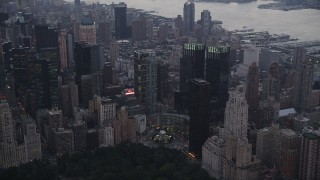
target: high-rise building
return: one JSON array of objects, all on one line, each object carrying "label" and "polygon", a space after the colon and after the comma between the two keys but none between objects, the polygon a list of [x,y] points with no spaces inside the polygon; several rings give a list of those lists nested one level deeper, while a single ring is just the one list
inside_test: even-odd
[{"label": "high-rise building", "polygon": [[302,137],[301,146],[300,157],[299,178],[297,178],[301,180],[318,179],[320,176],[320,130],[313,130],[312,127],[308,127],[303,130]]},{"label": "high-rise building", "polygon": [[24,137],[24,141],[26,148],[26,158],[27,162],[33,161],[33,160],[42,158],[41,143],[40,135],[41,134],[37,133],[37,129],[36,124],[33,119],[25,115],[22,115],[21,117],[23,125]]},{"label": "high-rise building", "polygon": [[188,93],[189,91],[189,81],[194,78],[198,78],[205,79],[204,75],[205,67],[205,46],[202,44],[185,44],[183,47],[183,56],[180,60],[180,92],[183,93]]},{"label": "high-rise building", "polygon": [[157,63],[157,98],[158,102],[162,102],[163,103],[165,98],[168,97],[169,91],[168,93],[169,87],[168,81],[169,75],[169,65],[161,61]]},{"label": "high-rise building", "polygon": [[152,40],[154,35],[153,32],[153,19],[150,17],[149,17],[145,19],[146,23],[146,36],[148,40]]},{"label": "high-rise building", "polygon": [[51,152],[57,155],[61,155],[66,153],[70,154],[74,153],[74,135],[72,130],[70,129],[59,128],[57,129],[52,129],[52,133],[51,137],[52,139],[50,145]]},{"label": "high-rise building", "polygon": [[92,18],[89,14],[85,14],[82,19],[79,28],[79,41],[81,41],[85,42],[90,45],[95,45],[96,43],[96,27],[95,23]]},{"label": "high-rise building", "polygon": [[15,131],[15,123],[13,118],[12,115],[11,109],[6,101],[5,97],[1,97],[0,100],[0,124],[1,122],[0,131],[0,167],[5,168],[16,166],[22,163],[26,162],[25,144],[19,145],[18,145],[14,135]]},{"label": "high-rise building", "polygon": [[103,147],[114,146],[114,128],[110,126],[106,126],[99,129],[99,147]]},{"label": "high-rise building", "polygon": [[304,112],[304,111],[308,111],[310,107],[310,98],[312,89],[313,79],[313,63],[311,59],[307,59],[306,54],[306,50],[303,48],[299,47],[294,50],[293,63],[293,65],[296,71],[296,76],[294,88],[294,105],[296,109],[296,110]]},{"label": "high-rise building", "polygon": [[126,23],[127,19],[126,15],[127,11],[127,5],[125,3],[122,3],[114,5],[114,9],[115,25],[115,35],[116,39],[122,39],[126,38],[128,33],[127,30],[127,25]]},{"label": "high-rise building", "polygon": [[213,136],[209,138],[208,138],[202,148],[202,166],[210,175],[211,176],[217,179],[222,179],[223,175],[223,167],[225,151],[225,141],[217,136]]},{"label": "high-rise building", "polygon": [[194,2],[186,2],[184,5],[183,15],[184,29],[184,33],[188,35],[192,34],[194,30],[195,16],[195,6]]},{"label": "high-rise building", "polygon": [[115,68],[115,64],[118,60],[119,56],[119,44],[116,42],[112,42],[110,46],[110,61],[112,68]]},{"label": "high-rise building", "polygon": [[210,97],[209,95],[210,103],[210,117],[211,121],[223,121],[224,113],[224,109],[226,105],[228,98],[229,76],[230,72],[230,48],[226,46],[215,46],[213,47],[207,47],[206,57],[205,64],[206,64],[205,71],[205,78],[210,84],[209,91]]},{"label": "high-rise building", "polygon": [[37,52],[41,52],[41,49],[46,48],[59,47],[58,44],[58,33],[56,29],[52,29],[50,28],[46,25],[36,25],[34,29],[35,33],[36,41],[36,46]]},{"label": "high-rise building", "polygon": [[129,142],[134,143],[136,140],[136,122],[133,118],[129,118],[128,115],[128,108],[124,106],[123,106],[118,110],[117,115],[117,120],[113,121],[114,133],[114,142],[115,144],[119,144],[123,142]]},{"label": "high-rise building", "polygon": [[132,22],[132,37],[133,41],[140,41],[144,40],[146,36],[145,32],[145,28],[147,27],[144,26],[145,24],[143,20],[144,19],[137,19]]},{"label": "high-rise building", "polygon": [[85,121],[77,120],[76,122],[72,124],[71,128],[73,133],[74,139],[74,150],[77,152],[86,150],[87,146],[87,128],[86,123]]},{"label": "high-rise building", "polygon": [[98,24],[98,39],[102,41],[106,46],[107,47],[108,47],[110,42],[111,36],[111,29],[110,29],[111,27],[109,22],[104,21],[99,23]]},{"label": "high-rise building", "polygon": [[175,27],[178,29],[179,37],[183,36],[184,28],[183,20],[181,15],[178,15],[174,20],[175,23]]},{"label": "high-rise building", "polygon": [[201,159],[202,155],[202,151],[201,149],[202,147],[209,135],[209,111],[208,107],[209,99],[209,83],[206,81],[202,79],[192,79],[190,82],[190,94],[191,98],[189,114],[190,118],[189,129],[189,150],[197,157],[195,158]]},{"label": "high-rise building", "polygon": [[247,139],[248,118],[248,105],[245,96],[245,90],[243,86],[237,86],[236,89],[229,91],[229,99],[227,102],[225,110],[225,114],[224,129],[226,134],[232,134],[236,136],[237,138],[242,139]]},{"label": "high-rise building", "polygon": [[59,35],[59,42],[60,58],[60,67],[61,71],[62,71],[68,68],[68,64],[67,49],[67,32],[64,28],[63,31],[62,29]]},{"label": "high-rise building", "polygon": [[74,81],[66,85],[61,86],[61,91],[62,109],[63,113],[65,117],[69,117],[73,115],[74,111],[74,107],[75,108],[79,107],[79,102],[78,87],[75,83]]},{"label": "high-rise building", "polygon": [[142,50],[140,51],[135,51],[134,54],[134,76],[135,90],[135,94],[140,105],[142,105],[145,109],[146,113],[149,115],[156,113],[157,103],[157,66],[155,56],[155,52],[151,50]]},{"label": "high-rise building", "polygon": [[211,18],[210,11],[206,10],[203,10],[201,13],[201,19],[202,31],[202,35],[205,39],[206,38],[210,35],[211,31],[210,33],[211,29]]},{"label": "high-rise building", "polygon": [[249,68],[248,76],[247,79],[246,98],[247,102],[249,106],[249,111],[255,110],[258,108],[259,100],[259,70],[256,64],[257,63],[252,63]]},{"label": "high-rise building", "polygon": [[146,129],[146,123],[147,125],[146,121],[146,117],[145,114],[138,114],[134,116],[134,118],[136,122],[136,132],[140,134],[144,132]]},{"label": "high-rise building", "polygon": [[275,98],[275,100],[280,101],[280,92],[281,88],[280,83],[281,79],[280,78],[280,72],[281,68],[278,63],[275,62],[271,64],[267,78],[263,81],[263,89],[262,98],[265,99],[269,96],[274,96]]},{"label": "high-rise building", "polygon": [[163,42],[164,41],[167,39],[168,35],[168,25],[165,23],[161,24],[160,23],[158,34],[159,41]]}]

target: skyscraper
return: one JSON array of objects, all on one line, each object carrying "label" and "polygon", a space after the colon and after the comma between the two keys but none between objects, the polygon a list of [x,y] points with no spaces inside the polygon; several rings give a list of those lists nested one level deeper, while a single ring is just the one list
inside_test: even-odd
[{"label": "skyscraper", "polygon": [[206,10],[205,10],[201,12],[201,19],[202,31],[202,35],[205,39],[206,38],[209,36],[211,29],[211,18],[210,11]]},{"label": "skyscraper", "polygon": [[194,30],[195,14],[195,4],[192,2],[186,2],[184,5],[183,16],[184,28],[184,32],[187,36],[188,35],[192,34]]},{"label": "skyscraper", "polygon": [[205,78],[210,84],[209,92],[210,96],[209,95],[210,103],[210,119],[216,122],[219,121],[223,121],[224,113],[224,109],[226,105],[228,98],[229,76],[230,72],[230,48],[226,46],[216,46],[214,47],[207,47],[206,57]]},{"label": "skyscraper", "polygon": [[309,110],[311,91],[312,91],[313,75],[313,63],[311,59],[307,59],[306,55],[306,51],[303,47],[299,47],[294,50],[293,63],[293,65],[296,71],[296,76],[294,88],[294,105],[297,110],[302,112],[307,111]]},{"label": "skyscraper", "polygon": [[145,109],[147,114],[150,115],[156,113],[157,99],[157,66],[155,56],[155,52],[151,50],[143,50],[139,51],[135,51],[134,54],[134,76],[135,90],[135,94],[138,100],[139,104],[143,106]]},{"label": "skyscraper", "polygon": [[194,154],[196,158],[201,159],[202,155],[202,147],[209,135],[209,120],[208,122],[209,114],[208,104],[209,102],[209,83],[202,79],[197,79],[199,78],[195,79],[190,80],[190,94],[191,98],[189,114],[190,118],[189,129],[189,151]]},{"label": "skyscraper", "polygon": [[183,47],[183,56],[180,60],[180,92],[183,93],[188,93],[189,91],[189,81],[194,78],[198,78],[205,79],[204,75],[205,65],[205,45],[201,44],[185,44]]},{"label": "skyscraper", "polygon": [[257,63],[252,63],[249,68],[249,70],[247,79],[246,98],[247,102],[248,102],[250,112],[252,110],[253,110],[257,109],[259,104],[259,70],[256,64]]},{"label": "skyscraper", "polygon": [[229,99],[226,105],[225,112],[225,118],[224,125],[225,133],[228,134],[232,134],[236,136],[237,138],[242,139],[247,139],[248,114],[248,106],[247,102],[245,98],[245,90],[243,86],[238,86],[235,90],[229,91]]},{"label": "skyscraper", "polygon": [[119,3],[121,4],[114,5],[114,9],[115,23],[115,35],[116,39],[123,39],[127,37],[127,27],[126,23],[127,19],[126,14],[127,9],[127,5],[124,3]]},{"label": "skyscraper", "polygon": [[320,130],[314,130],[310,127],[303,129],[301,147],[300,162],[299,175],[299,179],[302,180],[316,179],[320,177],[320,155],[319,157],[320,151]]},{"label": "skyscraper", "polygon": [[96,43],[96,27],[95,23],[90,15],[91,14],[85,14],[82,19],[79,28],[79,41],[83,41],[89,44],[90,45],[95,45]]}]

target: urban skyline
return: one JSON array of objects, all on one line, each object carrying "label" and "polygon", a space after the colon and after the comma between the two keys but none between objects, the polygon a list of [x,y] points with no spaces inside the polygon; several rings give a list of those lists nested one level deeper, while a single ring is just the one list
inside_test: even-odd
[{"label": "urban skyline", "polygon": [[[4,0],[0,5],[0,178],[9,179],[24,175],[28,171],[33,172],[28,176],[32,179],[90,178],[115,179],[186,179],[297,179],[308,180],[320,178],[320,44],[319,37],[314,37],[314,41],[303,41],[286,34],[273,34],[266,31],[256,31],[244,25],[243,29],[233,30],[223,27],[223,22],[216,19],[215,12],[202,10],[200,19],[196,19],[197,5],[205,2],[182,2],[183,10],[175,18],[167,18],[148,11],[129,7],[125,2],[104,4],[79,1],[47,0],[22,1]],[[288,11],[311,7],[317,9],[320,5],[315,1],[292,1],[288,0],[272,5],[267,4],[257,7],[264,9],[275,8],[279,11]]]}]

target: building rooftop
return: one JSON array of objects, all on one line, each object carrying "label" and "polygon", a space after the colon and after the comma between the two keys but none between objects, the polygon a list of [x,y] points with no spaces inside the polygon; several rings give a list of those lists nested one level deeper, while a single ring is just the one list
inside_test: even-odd
[{"label": "building rooftop", "polygon": [[279,111],[279,116],[277,117],[281,117],[279,118],[284,117],[285,117],[289,115],[290,114],[296,114],[297,113],[294,108],[287,108],[289,109],[284,109]]},{"label": "building rooftop", "polygon": [[81,21],[81,25],[94,25],[94,21],[93,20],[89,15],[85,15],[85,17],[84,15]]}]

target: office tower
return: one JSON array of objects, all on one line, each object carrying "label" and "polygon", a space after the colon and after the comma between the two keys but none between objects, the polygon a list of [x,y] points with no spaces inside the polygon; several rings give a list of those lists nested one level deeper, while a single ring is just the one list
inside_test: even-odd
[{"label": "office tower", "polygon": [[156,113],[157,103],[157,66],[155,56],[155,52],[151,50],[143,50],[139,51],[135,51],[134,54],[134,76],[135,90],[135,94],[140,105],[144,107],[146,112],[146,114],[151,115],[155,113]]},{"label": "office tower", "polygon": [[64,28],[63,31],[62,29],[59,35],[59,43],[60,59],[60,70],[62,71],[68,68],[68,64],[67,49],[67,32]]},{"label": "office tower", "polygon": [[179,32],[179,37],[183,36],[184,28],[183,20],[181,15],[179,15],[174,19],[175,27],[177,28]]},{"label": "office tower", "polygon": [[112,68],[115,68],[115,64],[119,57],[119,44],[116,42],[112,42],[110,46],[111,46],[110,51],[110,61]]},{"label": "office tower", "polygon": [[202,148],[202,168],[204,168],[209,174],[211,176],[217,179],[222,179],[223,177],[223,168],[225,149],[225,141],[217,136],[213,136],[209,138],[208,138]]},{"label": "office tower", "polygon": [[96,95],[100,96],[102,92],[102,74],[100,73],[93,73],[95,74],[86,75],[82,75],[81,78],[81,82],[80,101],[84,107],[88,107],[88,104],[91,99]]},{"label": "office tower", "polygon": [[150,17],[149,17],[145,19],[146,23],[146,36],[148,40],[152,40],[153,38],[153,34],[154,36],[153,31],[153,19]]},{"label": "office tower", "polygon": [[99,104],[99,108],[98,113],[99,111],[98,123],[100,127],[102,127],[106,124],[110,124],[114,119],[115,121],[116,115],[116,105],[111,99],[105,98],[101,98]]},{"label": "office tower", "polygon": [[85,14],[82,19],[79,28],[79,41],[81,41],[85,42],[90,45],[95,45],[96,43],[96,28],[95,23],[92,18],[89,14]]},{"label": "office tower", "polygon": [[99,147],[103,147],[114,146],[114,128],[110,126],[106,126],[101,128],[100,128],[98,132],[99,132]]},{"label": "office tower", "polygon": [[122,106],[126,106],[128,110],[128,115],[129,117],[133,117],[136,115],[145,113],[142,111],[144,110],[142,106],[140,105],[139,104],[136,95],[135,97],[135,92],[133,88],[129,88],[122,91],[121,94],[116,95],[115,97],[115,101],[117,105],[121,107]]},{"label": "office tower", "polygon": [[46,25],[36,25],[34,29],[35,33],[36,43],[36,48],[38,53],[42,51],[41,50],[42,48],[46,48],[59,47],[58,44],[58,33],[56,29],[51,29]]},{"label": "office tower", "polygon": [[195,14],[195,4],[192,2],[186,2],[184,5],[183,16],[184,28],[184,32],[186,35],[190,35],[192,34],[194,30]]},{"label": "office tower", "polygon": [[61,106],[60,96],[59,85],[59,74],[60,70],[59,66],[60,62],[59,49],[58,47],[53,47],[51,48],[42,48],[41,50],[40,57],[44,59],[46,59],[45,64],[46,68],[42,71],[47,74],[47,81],[44,81],[45,86],[46,90],[45,95],[48,95],[48,106],[50,107]]},{"label": "office tower", "polygon": [[74,37],[72,33],[68,32],[67,37],[67,57],[68,67],[72,67],[72,69],[75,65],[74,58]]},{"label": "office tower", "polygon": [[97,130],[95,129],[88,129],[87,136],[87,150],[94,150],[98,148],[99,148],[99,134]]},{"label": "office tower", "polygon": [[74,150],[77,152],[85,151],[87,146],[87,129],[86,122],[81,120],[78,120],[72,124],[71,128],[73,133],[74,139]]},{"label": "office tower", "polygon": [[[278,156],[279,166],[280,173],[284,176],[290,178],[295,178],[298,176],[299,166],[299,159],[300,141],[301,137],[292,130],[290,129],[281,129],[279,132],[278,137],[276,137],[276,144],[274,145],[276,149],[276,155]],[[281,146],[277,147],[280,143]]]},{"label": "office tower", "polygon": [[278,63],[275,62],[271,64],[267,78],[263,81],[263,94],[262,92],[263,99],[265,99],[269,96],[274,96],[275,98],[275,100],[280,101],[280,92],[281,88],[280,83],[281,79],[280,78],[280,72],[281,68]]},{"label": "office tower", "polygon": [[17,166],[22,163],[26,162],[25,146],[24,144],[20,145],[18,145],[14,135],[15,131],[15,123],[13,119],[11,110],[8,103],[7,103],[5,98],[1,96],[0,101],[0,124],[1,122],[0,131],[0,167],[5,168],[11,167],[13,166]]},{"label": "office tower", "polygon": [[257,63],[252,63],[249,68],[249,70],[247,79],[246,98],[247,101],[249,106],[249,111],[254,110],[258,108],[259,100],[259,70],[256,64]]},{"label": "office tower", "polygon": [[59,110],[59,109],[55,107],[56,108],[52,108],[52,110],[48,112],[48,121],[49,129],[55,129],[62,128],[63,126],[63,117],[62,110]]},{"label": "office tower", "polygon": [[299,154],[298,154],[300,147],[300,141],[301,137],[292,130],[290,129],[279,129],[279,124],[273,123],[271,127],[267,127],[259,130],[257,133],[257,147],[256,145],[257,158],[259,158],[263,164],[270,168],[274,167],[280,170],[281,174],[286,177],[290,178],[294,178],[298,176]]},{"label": "office tower", "polygon": [[52,138],[50,146],[52,148],[50,148],[52,152],[53,153],[57,155],[61,155],[66,153],[70,154],[74,153],[74,135],[72,130],[70,129],[59,128],[57,129],[52,129],[52,133],[51,138]]},{"label": "office tower", "polygon": [[5,67],[5,63],[3,54],[2,39],[1,32],[0,34],[0,93],[4,93],[5,92],[7,87],[6,86],[6,78]]},{"label": "office tower", "polygon": [[296,76],[294,88],[294,105],[297,110],[303,112],[308,111],[310,107],[310,98],[312,89],[313,79],[313,63],[311,59],[307,59],[306,54],[306,50],[303,48],[299,47],[294,50],[293,65],[296,70]]},{"label": "office tower", "polygon": [[303,129],[301,144],[300,158],[299,177],[298,179],[302,180],[317,179],[320,177],[320,130],[314,130],[310,127]]},{"label": "office tower", "polygon": [[123,142],[129,142],[134,143],[136,140],[136,121],[133,119],[128,117],[128,111],[127,107],[123,106],[118,110],[117,115],[117,120],[113,121],[114,133],[114,142],[115,144],[119,144]]},{"label": "office tower", "polygon": [[72,23],[73,34],[74,38],[74,42],[78,42],[79,40],[79,35],[80,31],[79,33],[80,23],[75,21]]},{"label": "office tower", "polygon": [[169,79],[169,64],[167,64],[161,61],[160,60],[157,64],[157,98],[158,102],[160,102],[164,103],[164,99],[167,97],[170,92],[168,92],[169,88],[168,77]]},{"label": "office tower", "polygon": [[270,69],[271,64],[275,62],[278,63],[279,63],[281,56],[280,56],[281,51],[273,50],[266,48],[262,48],[259,55],[259,63],[258,65],[260,70],[261,70],[263,77],[266,77],[269,67]]},{"label": "office tower", "polygon": [[23,124],[24,138],[26,149],[26,158],[27,162],[33,161],[33,160],[42,158],[41,143],[40,135],[41,134],[37,133],[37,129],[36,124],[33,119],[25,115],[21,115],[22,123]]},{"label": "office tower", "polygon": [[180,92],[183,93],[188,93],[189,91],[189,81],[194,78],[198,78],[205,79],[204,75],[205,65],[205,46],[202,44],[185,44],[183,47],[183,55],[181,59],[180,60]]},{"label": "office tower", "polygon": [[201,19],[202,31],[202,35],[205,39],[206,38],[210,35],[211,31],[211,18],[210,11],[206,10],[203,10],[201,13]]},{"label": "office tower", "polygon": [[111,29],[110,29],[111,27],[109,22],[103,21],[99,23],[98,24],[98,39],[102,41],[105,45],[105,47],[109,47],[109,45],[111,37]]},{"label": "office tower", "polygon": [[139,41],[140,41],[144,40],[146,36],[145,31],[146,29],[145,24],[143,20],[144,19],[137,19],[132,22],[132,38],[134,42]]},{"label": "office tower", "polygon": [[108,85],[115,85],[117,81],[117,75],[115,69],[113,68],[112,67],[110,62],[106,62],[104,66],[102,72],[102,84],[103,86]]},{"label": "office tower", "polygon": [[[217,46],[215,47],[207,47],[206,58],[205,78],[210,84],[209,91],[210,97],[209,95],[210,103],[210,119],[216,122],[223,121],[224,114],[224,110],[228,97],[229,76],[230,72],[229,68],[230,66],[230,48],[225,46]],[[201,58],[196,58],[197,62]]]},{"label": "office tower", "polygon": [[74,81],[72,82],[71,82],[67,85],[65,85],[61,86],[61,95],[62,107],[63,115],[66,117],[70,117],[72,116],[74,112],[74,108],[80,107],[79,106],[79,102],[78,87],[75,83]]},{"label": "office tower", "polygon": [[115,35],[116,39],[123,39],[127,37],[127,27],[126,23],[127,19],[126,14],[127,9],[127,5],[124,3],[119,3],[121,4],[114,5],[114,9],[115,23]]},{"label": "office tower", "polygon": [[225,133],[228,134],[232,134],[236,136],[237,138],[242,139],[247,139],[248,114],[248,106],[247,102],[245,98],[245,90],[242,85],[237,87],[237,88],[229,92],[229,99],[227,102],[225,110],[225,118],[224,125]]},{"label": "office tower", "polygon": [[195,155],[197,159],[201,159],[202,151],[201,149],[203,144],[204,144],[209,135],[209,111],[208,107],[209,99],[209,83],[206,81],[202,79],[192,79],[190,82],[190,95],[191,97],[189,114],[190,118],[189,131],[189,151]]},{"label": "office tower", "polygon": [[168,36],[168,25],[165,23],[161,24],[160,23],[158,34],[159,41],[163,42],[164,40],[165,42]]},{"label": "office tower", "polygon": [[258,113],[257,117],[254,117],[257,119],[253,119],[253,122],[255,122],[257,128],[261,128],[269,126],[274,122],[277,122],[279,118],[280,102],[275,100],[276,99],[272,96],[269,96],[267,99],[259,101],[258,109]]}]

